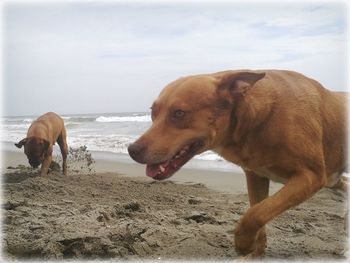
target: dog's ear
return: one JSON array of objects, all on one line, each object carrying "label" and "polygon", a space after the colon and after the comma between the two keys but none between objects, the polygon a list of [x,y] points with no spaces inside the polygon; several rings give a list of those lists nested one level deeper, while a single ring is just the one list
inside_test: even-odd
[{"label": "dog's ear", "polygon": [[27,141],[27,138],[25,138],[23,139],[17,143],[15,143],[15,145],[17,148],[21,148]]},{"label": "dog's ear", "polygon": [[257,73],[246,71],[248,72],[239,72],[229,73],[223,76],[222,77],[218,86],[220,90],[226,89],[230,91],[231,95],[233,93],[245,91],[248,87],[253,87],[256,82],[265,77],[265,73]]}]

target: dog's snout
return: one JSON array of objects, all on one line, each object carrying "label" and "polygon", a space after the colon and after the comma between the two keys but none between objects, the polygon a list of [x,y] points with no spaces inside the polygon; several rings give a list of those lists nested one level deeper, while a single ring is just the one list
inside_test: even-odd
[{"label": "dog's snout", "polygon": [[40,164],[40,162],[36,161],[29,161],[30,164],[33,168],[37,168]]},{"label": "dog's snout", "polygon": [[142,163],[146,163],[144,160],[144,156],[146,148],[143,144],[137,143],[133,143],[128,146],[128,151],[131,158],[137,162]]}]

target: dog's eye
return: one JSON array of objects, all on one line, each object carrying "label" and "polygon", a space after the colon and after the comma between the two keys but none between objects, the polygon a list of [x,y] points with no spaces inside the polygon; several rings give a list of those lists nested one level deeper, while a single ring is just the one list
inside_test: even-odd
[{"label": "dog's eye", "polygon": [[175,110],[173,114],[173,117],[176,118],[180,118],[184,117],[185,113],[183,110]]},{"label": "dog's eye", "polygon": [[156,116],[156,111],[154,105],[153,105],[150,107],[151,111],[151,118],[153,122]]}]

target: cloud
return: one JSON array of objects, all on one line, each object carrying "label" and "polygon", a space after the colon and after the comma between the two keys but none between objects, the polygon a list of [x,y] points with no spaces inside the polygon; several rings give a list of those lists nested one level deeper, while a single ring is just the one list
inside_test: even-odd
[{"label": "cloud", "polygon": [[[170,81],[183,75],[242,68],[281,68],[295,70],[315,78],[327,87],[345,90],[346,86],[345,54],[347,50],[346,41],[346,13],[342,4],[290,3],[284,4],[269,2],[261,3],[210,2],[201,4],[193,3],[136,3],[78,3],[22,4],[8,5],[4,10],[4,43],[5,95],[8,102],[5,111],[9,114],[39,113],[48,108],[66,113],[81,112],[134,111],[146,110],[162,87]],[[41,104],[31,108],[28,100],[34,94]],[[61,105],[69,95],[69,101]],[[13,101],[17,102],[15,107]]]}]

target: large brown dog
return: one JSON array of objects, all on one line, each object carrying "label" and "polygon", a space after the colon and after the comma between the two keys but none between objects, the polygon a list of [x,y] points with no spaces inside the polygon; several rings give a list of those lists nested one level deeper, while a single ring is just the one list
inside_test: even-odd
[{"label": "large brown dog", "polygon": [[63,161],[63,171],[64,175],[67,175],[67,166],[66,162],[68,151],[68,147],[66,141],[66,131],[64,126],[64,122],[62,118],[56,114],[52,112],[48,112],[40,117],[32,123],[27,132],[27,137],[23,139],[19,142],[15,144],[20,149],[24,144],[24,151],[27,156],[29,162],[31,166],[35,168],[42,164],[41,168],[40,175],[46,175],[52,160],[53,145],[57,142],[60,147],[61,152]]},{"label": "large brown dog", "polygon": [[[238,252],[249,257],[256,257],[264,254],[266,243],[265,224],[286,210],[301,203],[325,186],[332,186],[337,183],[346,166],[346,93],[332,92],[324,88],[316,81],[295,72],[275,70],[265,70],[253,71],[228,71],[180,78],[165,87],[153,104],[152,109],[152,126],[134,143],[128,147],[129,154],[136,161],[147,165],[146,174],[160,181],[169,177],[196,154],[209,150],[213,150],[227,160],[242,167],[246,175],[250,203],[250,207],[236,226],[235,235],[235,247]],[[269,184],[270,180],[286,184],[277,192],[268,198]]]}]

